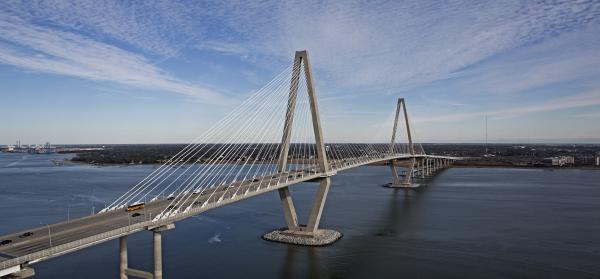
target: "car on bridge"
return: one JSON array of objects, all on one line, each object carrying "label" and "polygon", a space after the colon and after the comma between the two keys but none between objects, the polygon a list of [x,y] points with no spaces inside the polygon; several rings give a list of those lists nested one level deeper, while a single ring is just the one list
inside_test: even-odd
[{"label": "car on bridge", "polygon": [[23,238],[31,236],[35,233],[32,232],[26,232],[22,234],[18,237],[20,238]]},{"label": "car on bridge", "polygon": [[1,242],[0,240],[0,245],[6,245],[12,243],[12,240],[2,240]]}]

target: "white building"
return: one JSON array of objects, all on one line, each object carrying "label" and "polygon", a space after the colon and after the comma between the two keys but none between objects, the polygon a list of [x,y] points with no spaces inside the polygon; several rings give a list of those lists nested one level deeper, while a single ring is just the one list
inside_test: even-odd
[{"label": "white building", "polygon": [[567,166],[572,166],[574,163],[574,157],[572,156],[559,156],[555,157],[545,158],[542,163],[546,166],[560,166],[558,167]]}]

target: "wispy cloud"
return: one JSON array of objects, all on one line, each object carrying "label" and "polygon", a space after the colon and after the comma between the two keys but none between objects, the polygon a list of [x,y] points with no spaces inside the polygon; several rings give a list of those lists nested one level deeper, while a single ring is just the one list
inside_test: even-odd
[{"label": "wispy cloud", "polygon": [[450,122],[485,116],[485,115],[497,118],[510,118],[532,113],[537,113],[560,110],[594,106],[600,106],[600,90],[596,90],[565,97],[557,98],[547,101],[518,106],[512,108],[490,111],[459,113],[429,117],[414,118],[414,122],[418,123],[433,122]]},{"label": "wispy cloud", "polygon": [[600,112],[596,112],[594,113],[584,113],[576,115],[577,117],[592,118],[600,118]]},{"label": "wispy cloud", "polygon": [[558,3],[545,3],[524,1],[391,1],[375,2],[353,1],[306,3],[302,1],[287,1],[282,3],[261,3],[237,9],[246,15],[235,15],[236,9],[230,9],[234,15],[225,18],[233,29],[243,34],[249,45],[257,51],[286,57],[295,50],[305,48],[311,50],[314,60],[319,61],[318,67],[330,73],[337,81],[336,86],[369,89],[402,88],[446,78],[452,73],[508,50],[599,23],[600,5],[597,1],[569,1]]},{"label": "wispy cloud", "polygon": [[136,48],[167,57],[175,55],[188,44],[191,48],[214,51],[228,55],[246,56],[250,53],[261,54],[263,59],[279,58],[281,62],[288,63],[293,50],[310,49],[317,68],[336,82],[332,85],[343,90],[350,88],[357,91],[378,92],[410,88],[414,85],[447,78],[457,71],[514,48],[534,43],[578,29],[597,25],[600,21],[600,3],[591,0],[550,3],[530,1],[475,1],[459,0],[442,2],[436,1],[347,1],[329,2],[292,0],[288,1],[227,1],[199,4],[195,2],[158,0],[150,1],[99,1],[85,0],[74,3],[57,1],[7,1],[1,9],[32,22],[44,22],[68,31],[72,30],[126,43]]},{"label": "wispy cloud", "polygon": [[240,55],[246,55],[250,52],[246,48],[239,44],[226,42],[212,41],[206,41],[199,43],[196,47],[201,50],[207,50],[214,51],[225,54]]},{"label": "wispy cloud", "polygon": [[99,41],[74,33],[61,31],[29,23],[17,17],[0,12],[0,62],[34,71],[76,77],[93,80],[115,82],[120,84],[154,90],[173,92],[188,95],[204,102],[213,103],[226,102],[226,97],[207,87],[194,85],[176,78],[148,62],[145,57]]},{"label": "wispy cloud", "polygon": [[[597,49],[600,49],[600,37],[591,35],[595,31],[584,29],[557,37],[548,39],[542,43],[514,51],[509,55],[505,55],[476,67],[461,71],[456,79],[460,89],[464,92],[476,92],[480,94],[510,94],[526,92],[529,90],[538,89],[570,82],[583,86],[590,86],[599,85],[596,81],[600,73],[598,67],[600,60]],[[590,84],[591,80],[595,84]]]},{"label": "wispy cloud", "polygon": [[2,3],[1,10],[30,22],[41,23],[71,32],[85,33],[91,36],[123,42],[131,46],[154,54],[170,56],[175,54],[180,48],[188,42],[191,33],[203,33],[204,29],[201,24],[193,21],[194,16],[202,16],[201,11],[189,9],[185,2],[160,0],[154,1],[120,1],[98,0],[62,1],[29,1],[7,0]]}]

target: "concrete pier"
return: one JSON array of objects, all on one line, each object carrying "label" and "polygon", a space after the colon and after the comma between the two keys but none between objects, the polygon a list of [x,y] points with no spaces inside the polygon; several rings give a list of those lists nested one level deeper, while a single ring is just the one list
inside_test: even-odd
[{"label": "concrete pier", "polygon": [[154,278],[157,279],[162,279],[162,242],[161,231],[155,231],[153,232],[154,244]]},{"label": "concrete pier", "polygon": [[[19,279],[32,277],[36,274],[34,269],[30,267],[25,267],[17,266],[12,269],[4,270],[0,271],[0,278],[11,279]],[[6,273],[9,272],[11,273]]]},{"label": "concrete pier", "polygon": [[310,246],[322,246],[329,245],[341,238],[342,234],[338,231],[326,229],[318,229],[319,226],[324,206],[331,183],[330,177],[319,179],[319,186],[318,186],[313,205],[308,221],[308,225],[299,225],[297,222],[290,225],[287,215],[289,214],[297,217],[294,207],[286,207],[284,202],[284,213],[290,210],[294,210],[285,214],[289,227],[276,230],[268,233],[262,236],[263,239],[271,241],[290,244]]},{"label": "concrete pier", "polygon": [[174,224],[169,224],[167,225],[162,225],[155,227],[147,228],[153,232],[153,237],[154,251],[153,255],[154,259],[154,268],[153,273],[145,271],[129,268],[128,263],[128,259],[127,236],[123,236],[119,238],[119,279],[126,279],[130,276],[138,278],[155,279],[162,279],[162,231],[169,230],[175,228]]},{"label": "concrete pier", "polygon": [[120,260],[119,265],[119,269],[120,279],[127,279],[128,277],[126,273],[128,266],[128,261],[127,240],[127,236],[123,236],[119,238],[119,256]]}]

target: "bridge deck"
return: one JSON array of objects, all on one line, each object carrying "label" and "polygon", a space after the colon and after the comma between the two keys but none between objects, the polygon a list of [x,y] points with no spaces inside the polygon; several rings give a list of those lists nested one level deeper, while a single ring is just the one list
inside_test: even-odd
[{"label": "bridge deck", "polygon": [[[269,175],[250,180],[236,182],[226,185],[210,188],[204,192],[184,195],[174,200],[163,199],[146,203],[146,207],[129,213],[124,209],[113,210],[72,220],[31,229],[26,231],[0,236],[0,240],[12,240],[12,243],[0,246],[0,269],[8,268],[19,264],[36,262],[74,251],[106,241],[154,227],[175,222],[214,208],[218,207],[291,185],[323,177],[323,175],[310,170],[299,170]],[[424,155],[397,155],[383,158],[379,157],[368,157],[331,161],[332,175],[336,172],[368,164],[397,159],[406,159],[417,157],[456,159],[451,157]],[[181,207],[182,212],[153,221],[155,217],[168,207],[183,199]],[[32,232],[31,236],[23,237],[24,232]],[[132,217],[132,213],[139,213],[140,216]],[[191,209],[183,212],[187,207]]]}]

